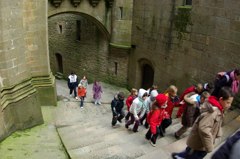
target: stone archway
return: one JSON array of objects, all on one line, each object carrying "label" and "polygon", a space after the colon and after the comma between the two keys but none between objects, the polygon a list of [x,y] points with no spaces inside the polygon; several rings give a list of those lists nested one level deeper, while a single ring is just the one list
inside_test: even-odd
[{"label": "stone archway", "polygon": [[141,80],[137,80],[140,82],[138,82],[140,87],[146,89],[147,89],[153,85],[154,79],[154,71],[152,63],[147,59],[140,59],[138,62],[139,65],[138,70],[139,68],[138,75],[139,73],[138,78],[139,79]]},{"label": "stone archway", "polygon": [[152,67],[148,64],[144,64],[142,67],[142,82],[141,87],[145,89],[146,89],[150,88],[153,84],[154,78],[154,71]]}]

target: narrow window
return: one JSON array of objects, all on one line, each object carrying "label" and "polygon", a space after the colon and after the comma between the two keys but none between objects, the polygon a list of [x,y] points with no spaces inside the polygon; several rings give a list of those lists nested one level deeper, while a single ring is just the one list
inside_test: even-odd
[{"label": "narrow window", "polygon": [[62,25],[59,25],[59,33],[62,34]]},{"label": "narrow window", "polygon": [[77,29],[76,34],[78,42],[79,41],[81,40],[81,21],[79,20],[77,20]]},{"label": "narrow window", "polygon": [[118,63],[116,62],[114,62],[115,66],[115,75],[117,75],[118,69]]},{"label": "narrow window", "polygon": [[123,7],[119,7],[120,13],[120,19],[123,19]]},{"label": "narrow window", "polygon": [[192,0],[186,0],[186,5],[192,5]]}]

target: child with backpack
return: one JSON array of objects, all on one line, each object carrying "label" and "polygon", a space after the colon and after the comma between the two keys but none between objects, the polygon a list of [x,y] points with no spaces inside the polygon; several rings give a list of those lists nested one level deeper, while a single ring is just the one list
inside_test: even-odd
[{"label": "child with backpack", "polygon": [[221,136],[222,134],[221,127],[223,120],[223,116],[224,110],[226,110],[230,108],[232,103],[234,94],[233,94],[232,90],[228,87],[224,87],[219,91],[219,95],[218,97],[212,96],[209,97],[203,104],[200,108],[200,115],[196,120],[193,126],[190,134],[187,141],[187,145],[186,149],[182,152],[178,153],[172,153],[172,158],[175,159],[181,158],[194,159],[203,159],[209,152],[213,151],[215,140],[217,138]]},{"label": "child with backpack", "polygon": [[183,135],[188,129],[188,128],[192,127],[193,124],[196,118],[196,113],[197,109],[200,109],[200,105],[211,95],[209,93],[205,91],[200,95],[195,93],[191,93],[187,94],[184,96],[184,100],[186,103],[186,107],[183,113],[182,118],[182,127],[174,134],[176,139],[179,139],[181,135]]}]

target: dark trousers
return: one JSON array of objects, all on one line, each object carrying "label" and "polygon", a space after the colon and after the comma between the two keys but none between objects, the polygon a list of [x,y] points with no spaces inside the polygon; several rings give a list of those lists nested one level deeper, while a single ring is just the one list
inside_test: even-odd
[{"label": "dark trousers", "polygon": [[129,118],[131,114],[128,110],[127,116],[126,114],[125,119],[125,120],[129,120]]},{"label": "dark trousers", "polygon": [[80,107],[83,107],[84,98],[86,97],[82,96],[80,98]]},{"label": "dark trousers", "polygon": [[189,147],[185,147],[187,148],[182,152],[178,153],[175,154],[178,155],[180,157],[187,159],[203,159],[207,154],[207,152],[205,151],[194,150]]},{"label": "dark trousers", "polygon": [[121,121],[124,117],[124,113],[122,110],[121,112],[117,112],[119,113],[115,116],[113,114],[112,122],[112,126],[115,126],[118,120],[121,124],[122,121]]},{"label": "dark trousers", "polygon": [[161,124],[161,127],[163,131],[163,133],[165,133],[165,129],[171,125],[172,123],[172,119],[171,118],[169,119],[164,119]]},{"label": "dark trousers", "polygon": [[140,120],[141,125],[143,125],[143,121],[145,121],[144,125],[146,129],[147,128],[149,127],[148,121],[147,123],[147,119],[146,121],[145,119],[146,119],[147,115],[147,113],[144,114],[144,115]]},{"label": "dark trousers", "polygon": [[[152,143],[156,144],[156,142],[158,135],[158,131],[157,132],[156,134],[152,134],[150,127],[149,129],[145,136],[147,140],[151,140]],[[158,128],[159,127],[155,128],[158,130]]]},{"label": "dark trousers", "polygon": [[139,124],[140,123],[139,120],[135,120],[135,118],[133,114],[131,112],[130,115],[130,120],[128,120],[125,126],[126,127],[127,127],[135,122],[133,129],[134,132],[137,132]]},{"label": "dark trousers", "polygon": [[76,97],[77,96],[76,87],[71,87],[70,90],[70,95],[71,95],[73,91],[74,93],[74,97]]}]

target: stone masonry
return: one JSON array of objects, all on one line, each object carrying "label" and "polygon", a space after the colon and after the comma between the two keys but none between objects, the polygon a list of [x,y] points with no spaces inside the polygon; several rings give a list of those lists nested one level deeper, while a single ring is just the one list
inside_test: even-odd
[{"label": "stone masonry", "polygon": [[4,0],[0,2],[1,9],[0,14],[0,38],[0,108],[0,140],[11,134],[15,130],[28,128],[43,123],[43,120],[40,105],[56,105],[56,99],[55,82],[50,70],[48,50],[47,21],[46,17],[47,13],[46,7],[47,1],[29,0],[31,1],[21,0],[16,0],[10,1]]},{"label": "stone masonry", "polygon": [[239,51],[240,45],[240,24],[238,7],[240,7],[240,2],[237,0],[221,0],[217,1],[199,0],[192,1],[191,20],[192,25],[188,25],[187,32],[182,40],[177,39],[177,33],[174,24],[174,19],[178,12],[178,7],[183,5],[185,1],[177,0],[161,0],[163,1],[145,0],[140,1],[135,0],[133,6],[132,46],[133,44],[137,47],[130,52],[129,72],[128,76],[129,80],[129,85],[133,87],[141,87],[142,73],[142,64],[138,61],[147,61],[154,71],[154,83],[160,86],[160,90],[164,89],[170,84],[175,84],[182,90],[188,86],[197,82],[209,82],[213,80],[217,72],[222,71],[227,71],[231,69],[240,67],[239,59],[240,57]]}]

